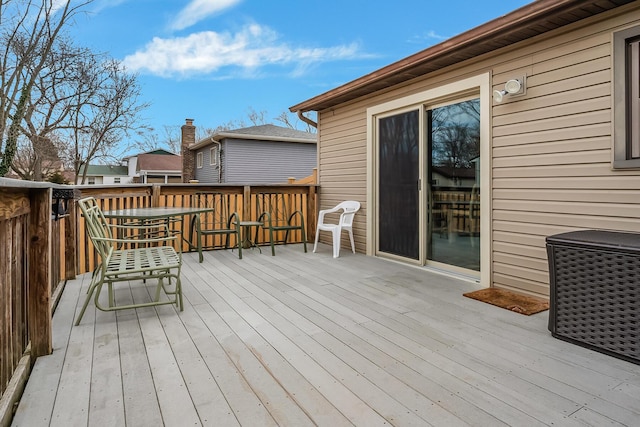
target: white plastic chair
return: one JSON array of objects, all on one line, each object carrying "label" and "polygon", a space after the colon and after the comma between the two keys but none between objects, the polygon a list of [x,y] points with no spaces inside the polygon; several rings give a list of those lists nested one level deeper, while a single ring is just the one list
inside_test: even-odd
[{"label": "white plastic chair", "polygon": [[[341,233],[343,229],[348,231],[351,243],[353,253],[355,253],[355,247],[352,228],[353,221],[355,214],[360,208],[360,203],[357,201],[345,201],[330,209],[320,211],[319,214],[313,251],[314,253],[316,252],[320,231],[331,231],[333,235],[333,257],[335,258],[339,257],[341,237]],[[343,210],[337,224],[323,222],[326,214],[334,213]]]}]

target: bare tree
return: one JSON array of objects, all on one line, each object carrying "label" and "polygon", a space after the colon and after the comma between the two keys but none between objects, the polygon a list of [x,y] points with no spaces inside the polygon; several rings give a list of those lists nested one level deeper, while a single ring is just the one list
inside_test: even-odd
[{"label": "bare tree", "polygon": [[255,126],[267,124],[266,122],[266,118],[267,112],[263,110],[259,112],[254,110],[253,107],[249,107],[247,115],[250,122]]},{"label": "bare tree", "polygon": [[[275,118],[275,121],[279,122],[291,129],[299,130],[298,127],[300,124],[301,120],[296,117],[293,122],[291,119],[291,114],[284,111],[280,115]],[[304,122],[303,127],[304,125],[304,131],[310,133],[316,133],[316,128],[312,126],[309,122]]]},{"label": "bare tree", "polygon": [[[59,37],[51,51],[44,68],[36,80],[25,112],[22,133],[31,141],[32,149],[28,151],[33,156],[31,173],[32,179],[38,181],[43,180],[47,171],[43,171],[43,163],[50,164],[59,160],[59,154],[56,146],[52,141],[56,132],[70,128],[70,114],[77,106],[79,100],[87,100],[87,94],[92,88],[80,87],[86,93],[76,93],[78,86],[73,83],[83,78],[86,62],[98,67],[100,58],[104,55],[97,55],[85,48],[75,47],[71,41],[63,37]],[[22,168],[25,163],[23,157],[19,163]],[[13,169],[18,173],[18,167],[14,164]]]},{"label": "bare tree", "polygon": [[[140,90],[136,74],[127,73],[119,61],[112,59],[104,61],[90,61],[85,63],[81,77],[76,82],[77,103],[70,113],[71,125],[66,136],[71,144],[71,156],[76,178],[80,175],[82,167],[97,159],[120,159],[130,147],[122,142],[134,135],[148,130],[141,122],[140,113],[150,105],[139,102]],[[83,168],[82,183],[86,178],[87,167]]]},{"label": "bare tree", "polygon": [[149,132],[141,134],[142,140],[137,141],[134,145],[135,149],[142,152],[147,152],[159,149],[165,149],[173,153],[179,153],[181,149],[181,139],[180,126],[175,126],[164,125],[162,134],[155,133],[153,129],[149,129]]},{"label": "bare tree", "polygon": [[[59,157],[59,143],[53,135],[52,138],[44,138],[40,142],[36,136],[28,140],[26,137],[20,137],[12,164],[11,168],[22,180],[42,181],[48,179],[50,175],[63,170],[63,163]],[[36,146],[39,153],[36,154]]]},{"label": "bare tree", "polygon": [[34,85],[45,68],[53,45],[68,21],[84,6],[94,0],[86,0],[77,2],[54,0],[2,0],[0,11],[0,38],[3,49],[0,53],[0,85],[2,89],[0,93],[0,135],[6,142],[0,146],[0,176],[4,176],[9,170],[16,152],[22,123]]}]

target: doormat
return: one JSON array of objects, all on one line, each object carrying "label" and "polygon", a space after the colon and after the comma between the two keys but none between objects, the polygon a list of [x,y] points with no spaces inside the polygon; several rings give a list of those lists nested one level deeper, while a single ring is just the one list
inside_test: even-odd
[{"label": "doormat", "polygon": [[488,288],[472,292],[464,293],[464,296],[494,305],[520,314],[529,315],[535,314],[549,309],[549,302],[541,298],[523,295],[503,289],[493,288]]}]

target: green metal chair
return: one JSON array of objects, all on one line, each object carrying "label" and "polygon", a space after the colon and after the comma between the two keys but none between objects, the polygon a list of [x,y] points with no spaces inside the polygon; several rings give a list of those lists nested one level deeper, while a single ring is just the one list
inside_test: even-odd
[{"label": "green metal chair", "polygon": [[[304,215],[300,209],[296,209],[296,196],[300,196],[295,194],[273,193],[258,193],[256,197],[257,221],[262,223],[262,228],[268,230],[269,241],[271,248],[272,256],[275,256],[274,237],[277,239],[279,232],[284,232],[284,239],[280,240],[287,245],[291,231],[299,230],[301,234],[301,239],[304,246],[304,252],[307,253],[307,246],[306,231],[304,219]],[[257,242],[259,229],[256,233],[254,241]]]},{"label": "green metal chair", "polygon": [[[99,256],[99,263],[94,271],[84,304],[75,324],[79,324],[93,295],[96,308],[103,311],[110,311],[168,304],[173,304],[183,311],[183,302],[180,275],[182,260],[180,244],[176,244],[177,251],[172,244],[175,241],[180,242],[177,236],[171,233],[165,220],[151,223],[131,223],[119,225],[108,224],[94,197],[88,197],[77,201],[85,220],[85,228]],[[143,287],[150,280],[157,280],[154,300],[149,302],[121,305],[116,305],[113,283],[128,282],[134,286],[138,280]],[[100,303],[99,299],[104,283],[108,289],[108,301],[106,307]],[[166,294],[167,299],[161,299],[162,291]],[[113,227],[116,231],[114,238]]]},{"label": "green metal chair", "polygon": [[[239,213],[230,211],[231,201],[231,194],[216,192],[198,192],[192,198],[192,206],[198,207],[213,208],[213,211],[202,214],[200,219],[201,225],[202,248],[210,249],[222,246],[216,241],[215,236],[225,236],[224,245],[225,250],[236,245],[238,252],[239,259],[242,259],[242,245],[240,245],[241,237]],[[195,233],[195,216],[191,220],[190,232],[192,242],[196,238]],[[230,238],[235,234],[235,245],[230,246]],[[213,239],[208,239],[207,236],[213,236]]]}]

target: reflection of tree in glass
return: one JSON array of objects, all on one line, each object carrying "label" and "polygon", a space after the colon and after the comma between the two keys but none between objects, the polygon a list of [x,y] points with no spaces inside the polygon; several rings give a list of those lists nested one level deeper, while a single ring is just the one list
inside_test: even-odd
[{"label": "reflection of tree in glass", "polygon": [[469,168],[473,167],[472,161],[479,156],[480,142],[479,132],[480,120],[480,113],[479,98],[437,108],[431,111],[432,162],[434,166],[439,166],[457,168]]}]

